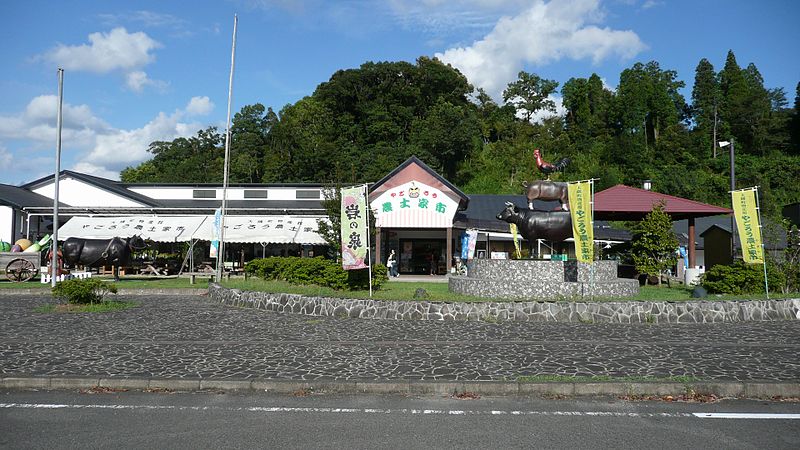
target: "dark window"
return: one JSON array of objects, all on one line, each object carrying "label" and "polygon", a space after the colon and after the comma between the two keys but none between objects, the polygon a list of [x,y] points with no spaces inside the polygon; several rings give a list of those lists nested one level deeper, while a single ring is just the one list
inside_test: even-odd
[{"label": "dark window", "polygon": [[210,189],[211,190],[202,189],[204,190],[197,189],[193,191],[193,198],[216,198],[216,190]]},{"label": "dark window", "polygon": [[320,197],[320,191],[318,190],[297,190],[296,193],[296,199],[319,199]]},{"label": "dark window", "polygon": [[267,190],[244,190],[244,198],[267,198]]}]

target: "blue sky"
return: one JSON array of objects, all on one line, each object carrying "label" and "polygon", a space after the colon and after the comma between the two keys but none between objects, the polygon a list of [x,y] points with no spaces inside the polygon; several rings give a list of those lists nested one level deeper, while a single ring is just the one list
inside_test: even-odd
[{"label": "blue sky", "polygon": [[233,110],[259,102],[276,110],[309,94],[338,69],[354,68],[367,61],[413,61],[420,56],[436,56],[460,69],[474,85],[482,87],[498,99],[504,87],[523,69],[563,83],[571,77],[586,77],[596,71],[613,89],[622,70],[637,62],[658,61],[662,68],[675,70],[688,86],[684,93],[688,101],[696,65],[702,57],[708,58],[719,71],[730,48],[742,67],[753,61],[760,70],[768,88],[784,88],[791,105],[799,77],[800,3],[792,0],[550,0],[334,0],[60,1],[13,1],[3,7],[0,83],[0,183],[19,184],[53,173],[55,167],[57,67],[65,68],[62,168],[118,179],[119,170],[150,158],[146,150],[149,142],[191,135],[212,124],[224,129],[234,13],[239,16]]}]

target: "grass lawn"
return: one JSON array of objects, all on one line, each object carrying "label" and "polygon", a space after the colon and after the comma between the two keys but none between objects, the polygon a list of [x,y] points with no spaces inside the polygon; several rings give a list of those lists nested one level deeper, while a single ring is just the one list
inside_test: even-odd
[{"label": "grass lawn", "polygon": [[[122,276],[120,281],[116,283],[118,289],[161,289],[190,288],[203,289],[207,288],[207,280],[200,279],[194,284],[190,284],[189,278],[169,277],[126,276]],[[0,289],[40,289],[49,291],[50,284],[42,284],[38,278],[26,282],[17,283],[4,280],[0,281]],[[114,282],[112,276],[103,275],[98,277],[108,282]]]},{"label": "grass lawn", "polygon": [[[429,298],[419,300],[458,302],[513,301],[516,299],[500,299],[476,297],[449,292],[447,283],[418,282],[416,283],[389,281],[382,285],[380,289],[373,292],[372,299],[415,301],[413,297],[417,288],[423,288],[428,292]],[[345,298],[370,298],[368,290],[352,291],[338,291],[328,288],[313,286],[299,286],[280,281],[263,280],[255,278],[251,278],[247,280],[241,279],[224,280],[221,284],[226,287],[243,290],[300,294],[312,296],[319,296]],[[675,285],[671,287],[663,286],[642,286],[637,296],[626,298],[594,298],[593,301],[682,301],[699,300],[691,298],[691,289],[681,285]],[[745,296],[721,296],[711,295],[705,300],[721,300],[764,299],[764,294]],[[588,301],[589,298],[563,299],[567,301]],[[771,298],[790,297],[785,295],[771,293]]]},{"label": "grass lawn", "polygon": [[[420,288],[427,290],[428,298],[420,300],[460,302],[511,301],[515,299],[499,299],[475,297],[448,292],[448,283],[419,282],[415,283],[393,281],[389,280],[378,290],[374,290],[372,298],[382,300],[393,300],[416,301],[413,297],[416,290]],[[304,286],[294,285],[280,281],[267,281],[256,278],[234,278],[229,280],[223,280],[222,285],[226,287],[244,290],[291,293],[315,296],[350,298],[370,298],[368,290],[354,291],[336,291],[332,289],[310,285]],[[201,278],[194,284],[190,284],[189,278],[169,277],[124,276],[116,284],[118,289],[178,289],[184,288],[207,289],[207,280]],[[691,298],[691,290],[682,285],[642,286],[637,296],[629,298],[594,298],[593,301],[680,301],[699,300]],[[22,283],[18,283],[0,280],[0,289],[38,289],[49,292],[50,288],[49,284],[41,284],[38,279]],[[764,299],[764,294],[737,295],[709,295],[706,300],[731,300]],[[798,294],[788,294],[771,293],[769,298],[797,298]],[[104,281],[113,282],[113,276],[100,276]],[[564,301],[588,301],[589,299],[575,298]]]}]

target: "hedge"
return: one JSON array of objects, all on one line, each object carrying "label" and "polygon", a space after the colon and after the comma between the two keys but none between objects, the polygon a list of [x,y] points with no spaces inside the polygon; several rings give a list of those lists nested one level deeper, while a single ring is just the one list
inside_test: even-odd
[{"label": "hedge", "polygon": [[[764,269],[762,264],[747,264],[740,260],[731,265],[715,265],[702,275],[701,284],[711,293],[739,295],[744,294],[755,294],[764,292]],[[779,290],[783,284],[783,275],[774,269],[772,264],[767,262],[768,283],[771,291]]]},{"label": "hedge", "polygon": [[[369,278],[366,270],[355,270],[345,271],[340,263],[320,257],[309,258],[291,257],[270,257],[252,260],[245,265],[245,271],[248,275],[252,275],[268,280],[282,280],[293,284],[304,285],[310,284],[332,288],[338,290],[358,290],[369,289]],[[377,264],[372,267],[372,281],[373,289],[377,289],[388,279],[386,266]]]}]

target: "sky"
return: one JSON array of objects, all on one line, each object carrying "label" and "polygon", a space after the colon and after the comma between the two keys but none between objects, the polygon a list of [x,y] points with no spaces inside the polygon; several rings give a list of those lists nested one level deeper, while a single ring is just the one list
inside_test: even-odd
[{"label": "sky", "polygon": [[683,94],[689,102],[695,67],[705,57],[720,71],[728,51],[733,49],[740,67],[754,62],[762,74],[767,88],[784,88],[791,106],[800,76],[800,61],[798,57],[800,4],[794,0],[256,0],[135,1],[125,0],[83,1],[29,0],[5,2],[0,37],[0,183],[20,185],[54,173],[56,166],[58,67],[64,70],[61,168],[113,179],[125,168],[150,159],[148,144],[192,135],[211,125],[225,130],[234,15],[239,16],[231,114],[250,104],[261,103],[277,111],[309,95],[337,70],[355,68],[368,61],[414,61],[421,56],[436,57],[460,70],[474,86],[483,88],[499,102],[504,88],[523,70],[563,83],[572,78],[598,74],[611,90],[617,85],[621,71],[638,62],[658,61],[662,69],[675,70],[687,86]]}]

